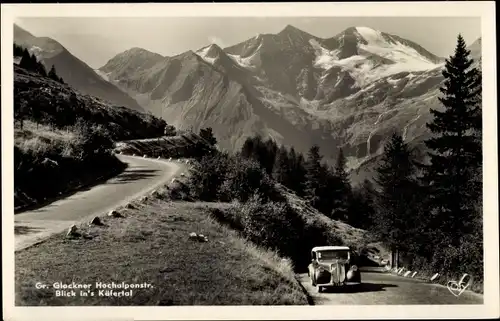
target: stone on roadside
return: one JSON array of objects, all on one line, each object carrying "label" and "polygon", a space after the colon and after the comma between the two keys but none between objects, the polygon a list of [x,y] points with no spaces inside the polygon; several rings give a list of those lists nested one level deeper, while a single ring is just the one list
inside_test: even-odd
[{"label": "stone on roadside", "polygon": [[121,215],[118,211],[114,210],[110,211],[108,214],[108,216],[113,217],[121,217]]},{"label": "stone on roadside", "polygon": [[76,234],[77,230],[76,224],[75,226],[74,224],[69,227],[71,228],[69,228],[67,233],[66,236],[74,236]]},{"label": "stone on roadside", "polygon": [[91,220],[89,225],[103,225],[103,224],[100,218],[96,216],[97,217],[95,217]]},{"label": "stone on roadside", "polygon": [[189,234],[189,238],[191,239],[195,239],[199,236],[194,232],[192,232]]}]

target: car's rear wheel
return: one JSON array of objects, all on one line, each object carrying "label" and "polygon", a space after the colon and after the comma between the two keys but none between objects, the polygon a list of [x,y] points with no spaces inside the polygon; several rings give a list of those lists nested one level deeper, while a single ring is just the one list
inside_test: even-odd
[{"label": "car's rear wheel", "polygon": [[317,292],[319,293],[323,292],[323,287],[321,286],[317,286]]}]

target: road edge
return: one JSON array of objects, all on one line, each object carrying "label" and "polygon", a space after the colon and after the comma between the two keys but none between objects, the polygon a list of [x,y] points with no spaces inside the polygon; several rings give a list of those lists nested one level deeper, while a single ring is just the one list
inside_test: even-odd
[{"label": "road edge", "polygon": [[[145,158],[149,161],[152,161],[158,163],[174,165],[176,168],[168,178],[157,183],[144,190],[133,195],[128,198],[123,200],[119,203],[109,207],[102,211],[101,215],[106,215],[104,214],[113,209],[122,207],[129,203],[133,200],[141,197],[145,195],[150,193],[157,188],[163,185],[170,179],[178,174],[182,169],[182,163],[173,161],[175,160],[169,161],[167,159],[163,159]],[[14,254],[40,244],[44,242],[56,234],[63,232],[66,228],[64,229],[58,229],[49,235],[45,235],[39,239],[35,239],[34,243],[29,243],[16,249],[14,244]],[[68,221],[68,227],[73,224],[77,225],[86,222],[90,218],[96,216],[96,213],[93,213],[79,220],[73,221]],[[116,156],[134,157],[132,158],[145,159],[142,157],[127,155],[118,155]],[[95,187],[105,182],[102,182],[93,186]],[[15,227],[15,216],[13,216],[14,222]],[[77,193],[78,191],[74,192]]]}]

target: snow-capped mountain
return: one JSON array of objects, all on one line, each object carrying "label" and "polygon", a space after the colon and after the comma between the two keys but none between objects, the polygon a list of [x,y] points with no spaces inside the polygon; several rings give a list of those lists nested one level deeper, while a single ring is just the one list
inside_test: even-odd
[{"label": "snow-capped mountain", "polygon": [[313,144],[318,144],[327,158],[335,158],[338,147],[342,147],[348,157],[350,167],[355,168],[380,153],[384,140],[394,131],[400,132],[406,140],[417,146],[428,134],[425,123],[430,120],[429,108],[440,106],[437,99],[444,60],[411,41],[366,27],[352,27],[330,38],[319,38],[292,26],[288,26],[277,34],[261,34],[233,46],[222,48],[214,44],[172,57],[166,57],[136,49],[116,56],[100,69],[115,84],[127,92],[146,108],[180,127],[197,129],[211,125],[221,146],[233,150],[238,149],[246,137],[257,133],[295,147],[304,152]]},{"label": "snow-capped mountain", "polygon": [[54,65],[58,75],[62,77],[64,81],[76,89],[86,94],[92,95],[108,101],[120,106],[124,106],[139,111],[145,110],[132,98],[111,83],[102,79],[94,70],[82,61],[74,56],[58,42],[53,39],[46,37],[36,37],[18,26],[14,24],[14,42],[26,48],[38,58],[44,65],[47,71]]}]

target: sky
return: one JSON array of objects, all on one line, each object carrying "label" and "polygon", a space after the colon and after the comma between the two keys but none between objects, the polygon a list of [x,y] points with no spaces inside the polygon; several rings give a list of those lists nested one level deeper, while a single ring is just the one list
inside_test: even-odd
[{"label": "sky", "polygon": [[101,18],[97,17],[53,17],[33,18],[16,19],[16,24],[38,37],[50,37],[58,41],[73,54],[93,68],[102,67],[106,62],[117,54],[133,47],[138,47],[167,56],[173,56],[189,50],[195,51],[211,43],[215,43],[224,48],[246,40],[259,34],[278,33],[289,24],[318,37],[329,38],[350,27],[357,26],[365,26],[402,37],[415,42],[438,56],[447,57],[453,54],[457,36],[460,32],[468,45],[481,36],[480,18],[474,17],[315,17],[167,17],[134,18],[116,17]]}]

